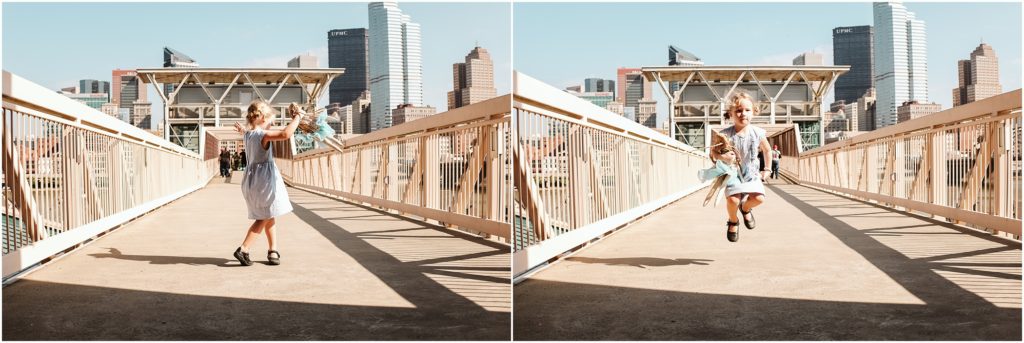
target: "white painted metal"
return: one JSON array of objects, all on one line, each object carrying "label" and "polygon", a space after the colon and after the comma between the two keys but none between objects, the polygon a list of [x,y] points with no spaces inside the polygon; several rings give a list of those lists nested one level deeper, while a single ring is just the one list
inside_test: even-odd
[{"label": "white painted metal", "polygon": [[710,162],[705,154],[658,132],[573,96],[520,73],[513,75],[513,111],[515,118],[516,159],[513,167],[515,199],[513,226],[513,275],[519,275],[684,196],[706,186],[697,179],[697,170],[709,166]]},{"label": "white painted metal", "polygon": [[204,161],[198,155],[142,130],[10,73],[4,70],[2,133],[4,190],[2,206],[3,224],[3,273],[5,278],[131,219],[201,187],[212,177],[213,161]]}]

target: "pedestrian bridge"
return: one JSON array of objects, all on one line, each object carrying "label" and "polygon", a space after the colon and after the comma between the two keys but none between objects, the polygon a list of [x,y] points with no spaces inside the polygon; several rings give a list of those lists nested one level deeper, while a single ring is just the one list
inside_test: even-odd
[{"label": "pedestrian bridge", "polygon": [[508,95],[341,142],[330,142],[329,147],[298,153],[292,144],[273,145],[295,210],[277,219],[282,266],[267,266],[262,238],[251,248],[256,265],[242,268],[230,253],[239,245],[250,223],[238,185],[242,176],[236,171],[231,178],[215,177],[217,136],[203,135],[206,154],[197,155],[5,71],[3,75],[3,273],[3,330],[5,340],[506,340],[510,339],[509,214],[506,180],[510,141]]},{"label": "pedestrian bridge", "polygon": [[750,231],[741,226],[739,243],[727,242],[724,205],[703,207],[706,185],[697,180],[697,171],[712,165],[705,154],[521,74],[516,74],[512,110],[521,147],[515,151],[517,220],[513,221],[514,333],[516,340],[1017,340],[1021,338],[1021,90],[1014,91],[804,152],[797,127],[773,133],[769,140],[783,151],[782,178],[769,181],[766,204],[754,210],[759,227]]}]

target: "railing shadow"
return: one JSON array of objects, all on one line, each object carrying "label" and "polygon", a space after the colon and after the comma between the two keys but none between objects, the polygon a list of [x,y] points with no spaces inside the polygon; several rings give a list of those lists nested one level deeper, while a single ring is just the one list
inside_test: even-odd
[{"label": "railing shadow", "polygon": [[[339,200],[339,206],[374,212],[403,227],[389,230],[389,237],[382,237],[380,231],[360,232],[365,228],[354,226],[367,220],[363,218],[352,219],[352,224],[344,223],[345,219],[326,217],[306,207],[306,201],[322,200],[323,196],[297,189],[292,199],[295,215],[326,238],[342,251],[412,304],[425,315],[449,317],[454,321],[501,331],[510,325],[509,313],[493,311],[511,310],[508,246],[453,230],[445,230],[431,224],[379,210]],[[431,235],[432,239],[421,238]]]},{"label": "railing shadow", "polygon": [[[1014,291],[1014,287],[988,280],[992,287],[970,290],[969,284],[984,280],[973,279],[968,282],[953,282],[959,277],[943,271],[1004,279],[1021,280],[1021,274],[983,270],[990,267],[1016,269],[1016,273],[1020,273],[1019,252],[1015,260],[996,254],[1021,250],[1021,243],[994,237],[978,231],[915,215],[856,199],[799,186],[782,187],[768,186],[774,193],[803,213],[914,295],[931,306],[938,306],[952,310],[971,308],[992,308],[996,306],[987,298],[996,297],[1001,293]],[[833,215],[820,208],[813,200],[805,200],[804,193],[819,195],[823,194],[868,206],[857,210],[876,211],[871,213],[910,216],[930,224],[926,227],[940,227],[940,231],[920,232],[915,233],[900,231],[919,227],[915,225],[901,225],[868,229],[859,229],[838,218],[851,219],[869,217],[864,214]],[[949,240],[937,240],[935,236],[950,233],[964,236],[951,238],[958,241],[953,246]],[[970,262],[959,265],[955,259],[974,258],[988,262],[996,259],[997,263],[982,263]],[[964,240],[969,237],[980,239],[987,244],[974,244]],[[1019,293],[1019,283],[1015,290]]]}]

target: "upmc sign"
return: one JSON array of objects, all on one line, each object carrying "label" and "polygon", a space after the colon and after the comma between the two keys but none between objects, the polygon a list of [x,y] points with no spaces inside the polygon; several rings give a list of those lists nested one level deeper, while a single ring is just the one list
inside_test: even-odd
[{"label": "upmc sign", "polygon": [[331,37],[343,36],[347,36],[349,32],[350,31],[345,30],[343,31],[331,31],[330,34]]}]

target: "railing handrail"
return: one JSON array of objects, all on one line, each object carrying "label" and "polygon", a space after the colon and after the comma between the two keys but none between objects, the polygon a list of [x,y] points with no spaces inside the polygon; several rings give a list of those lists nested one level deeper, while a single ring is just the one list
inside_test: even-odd
[{"label": "railing handrail", "polygon": [[47,115],[52,115],[58,119],[73,122],[77,126],[110,136],[149,145],[176,153],[199,159],[198,154],[166,140],[147,131],[127,123],[70,98],[36,84],[6,70],[3,70],[3,89],[2,94],[5,101],[37,111]]},{"label": "railing handrail", "polygon": [[513,89],[514,101],[518,104],[531,104],[556,109],[562,114],[580,120],[581,124],[609,130],[623,136],[628,136],[660,144],[669,147],[706,156],[704,152],[674,139],[657,131],[568,93],[562,91],[520,72],[516,71],[513,75]]},{"label": "railing handrail", "polygon": [[[701,182],[697,176],[697,168],[703,167],[708,159],[707,154],[640,124],[516,71],[514,75],[513,100],[517,149],[514,170],[516,186],[516,219],[513,223],[514,234],[513,275],[519,281],[529,276],[532,270],[670,203],[707,186],[710,182]],[[530,148],[535,138],[541,143],[541,147]]]},{"label": "railing handrail", "polygon": [[202,160],[201,156],[154,135],[4,70],[2,99],[4,117],[2,122],[4,191],[2,208],[5,218],[3,228],[4,243],[3,274],[5,281],[32,266],[130,220],[203,187],[211,178],[215,160]]},{"label": "railing handrail", "polygon": [[925,116],[875,130],[846,139],[825,145],[803,152],[800,157],[815,155],[829,151],[841,149],[849,146],[861,144],[881,139],[886,139],[923,130],[931,129],[937,126],[944,126],[951,123],[956,123],[966,120],[986,116],[1001,109],[1021,107],[1022,89],[1012,91],[948,109]]},{"label": "railing handrail", "polygon": [[466,106],[457,108],[445,112],[432,115],[426,120],[415,120],[351,138],[344,141],[344,146],[349,147],[380,141],[400,138],[412,134],[449,127],[474,120],[484,119],[493,115],[507,113],[511,98],[510,93]]},{"label": "railing handrail", "polygon": [[[786,154],[780,170],[797,182],[808,186],[879,202],[894,207],[926,213],[984,229],[1012,234],[1019,238],[1021,227],[1020,159],[1021,88],[895,125],[862,134],[797,154]],[[795,129],[788,129],[769,137],[783,144],[792,140],[795,135],[782,136]]]},{"label": "railing handrail", "polygon": [[330,146],[278,158],[282,163],[282,173],[287,183],[291,186],[438,221],[470,231],[508,239],[509,235],[507,213],[509,200],[502,197],[511,188],[500,184],[512,180],[504,175],[509,171],[510,111],[511,95],[507,94],[345,140],[325,142]]}]

